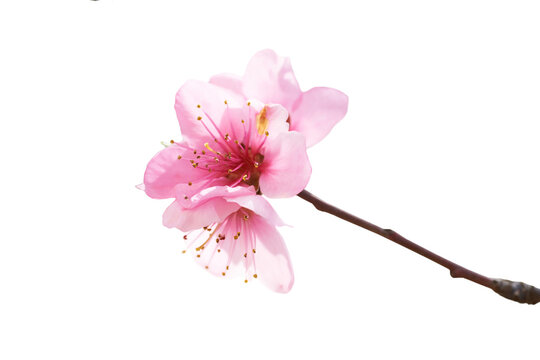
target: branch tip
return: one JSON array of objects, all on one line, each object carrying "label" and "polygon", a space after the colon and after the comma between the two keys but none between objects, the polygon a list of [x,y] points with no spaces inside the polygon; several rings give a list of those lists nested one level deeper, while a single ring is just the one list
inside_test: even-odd
[{"label": "branch tip", "polygon": [[504,279],[493,279],[493,291],[506,298],[520,303],[525,303],[533,305],[540,302],[540,289],[522,282],[512,281]]}]

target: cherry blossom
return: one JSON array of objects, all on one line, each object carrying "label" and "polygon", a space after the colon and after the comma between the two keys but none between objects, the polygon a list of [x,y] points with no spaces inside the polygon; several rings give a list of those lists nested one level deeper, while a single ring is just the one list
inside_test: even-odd
[{"label": "cherry blossom", "polygon": [[264,197],[257,195],[253,187],[238,187],[218,186],[205,189],[193,196],[192,202],[184,203],[175,200],[166,210],[163,215],[163,224],[170,228],[177,228],[186,233],[183,237],[187,243],[187,251],[194,254],[196,261],[211,273],[221,277],[243,274],[245,283],[257,278],[274,292],[288,292],[294,284],[293,270],[286,246],[275,226],[283,225],[282,221]]}]

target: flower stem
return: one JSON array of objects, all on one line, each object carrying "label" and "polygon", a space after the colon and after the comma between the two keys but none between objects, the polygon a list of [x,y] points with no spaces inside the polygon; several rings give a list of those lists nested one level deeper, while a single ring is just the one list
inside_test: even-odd
[{"label": "flower stem", "polygon": [[384,229],[334,206],[318,198],[306,190],[304,190],[298,194],[298,196],[314,205],[316,209],[328,213],[386,238],[448,269],[452,278],[463,278],[491,289],[500,295],[511,300],[522,303],[535,304],[540,302],[540,290],[532,286],[521,282],[517,282],[501,279],[490,278],[470,270],[428,250],[405,238],[396,232],[390,229]]}]

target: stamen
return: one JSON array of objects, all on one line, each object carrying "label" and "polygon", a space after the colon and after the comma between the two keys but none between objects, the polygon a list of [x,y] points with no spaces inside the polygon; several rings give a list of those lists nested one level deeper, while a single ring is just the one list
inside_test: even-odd
[{"label": "stamen", "polygon": [[[220,138],[224,138],[224,136],[221,132],[219,128],[210,116],[205,112],[204,113],[207,118],[211,123],[218,133],[218,134]],[[230,149],[229,145],[226,143],[224,144]],[[214,138],[215,142],[218,142],[217,138]]]},{"label": "stamen", "polygon": [[215,151],[210,147],[208,142],[204,144],[205,148],[206,148],[210,151],[214,153],[216,153],[216,151]]},{"label": "stamen", "polygon": [[[210,234],[208,238],[203,244],[196,248],[196,252],[197,251],[204,249],[204,247],[212,238],[215,232],[220,228],[221,224],[218,224],[212,233]],[[206,230],[211,231],[211,228],[205,227],[202,229]],[[199,255],[196,257],[200,257]]]}]

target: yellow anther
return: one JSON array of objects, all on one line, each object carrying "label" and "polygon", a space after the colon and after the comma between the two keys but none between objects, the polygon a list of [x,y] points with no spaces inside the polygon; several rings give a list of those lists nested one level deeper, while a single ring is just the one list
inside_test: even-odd
[{"label": "yellow anther", "polygon": [[202,118],[201,116],[198,116],[197,119],[198,120],[200,121]]},{"label": "yellow anther", "polygon": [[227,100],[224,100],[224,104],[228,105],[226,104],[228,104]]},{"label": "yellow anther", "polygon": [[192,186],[192,182],[188,182],[188,185],[191,186]]},{"label": "yellow anther", "polygon": [[265,131],[265,135],[268,136],[269,136],[269,132],[267,131]]},{"label": "yellow anther", "polygon": [[265,105],[262,110],[257,114],[256,119],[257,128],[258,134],[262,135],[266,131],[269,122],[266,115],[267,111],[267,107]]},{"label": "yellow anther", "polygon": [[251,104],[251,102],[247,102],[247,106],[250,106]]},{"label": "yellow anther", "polygon": [[246,283],[248,283],[248,280],[246,279],[243,281]]},{"label": "yellow anther", "polygon": [[174,140],[170,140],[170,143],[173,144],[174,144]]},{"label": "yellow anther", "polygon": [[229,270],[229,266],[226,266],[226,270]]},{"label": "yellow anther", "polygon": [[197,108],[200,108],[202,106],[199,104],[198,103]]},{"label": "yellow anther", "polygon": [[188,198],[188,196],[185,196],[184,199],[187,200]]},{"label": "yellow anther", "polygon": [[251,252],[256,253],[256,250],[254,249],[251,250],[253,251]]},{"label": "yellow anther", "polygon": [[227,274],[224,272],[222,272],[222,275],[225,276]]},{"label": "yellow anther", "polygon": [[257,274],[253,274],[253,277],[256,278],[257,278]]},{"label": "yellow anther", "polygon": [[247,174],[245,175],[241,178],[245,181],[247,181],[248,177]]},{"label": "yellow anther", "polygon": [[197,254],[196,257],[199,258],[200,258],[200,254]]},{"label": "yellow anther", "polygon": [[182,253],[186,253],[186,250],[182,250]]},{"label": "yellow anther", "polygon": [[182,159],[182,156],[180,155],[179,154],[177,158],[178,160]]}]

